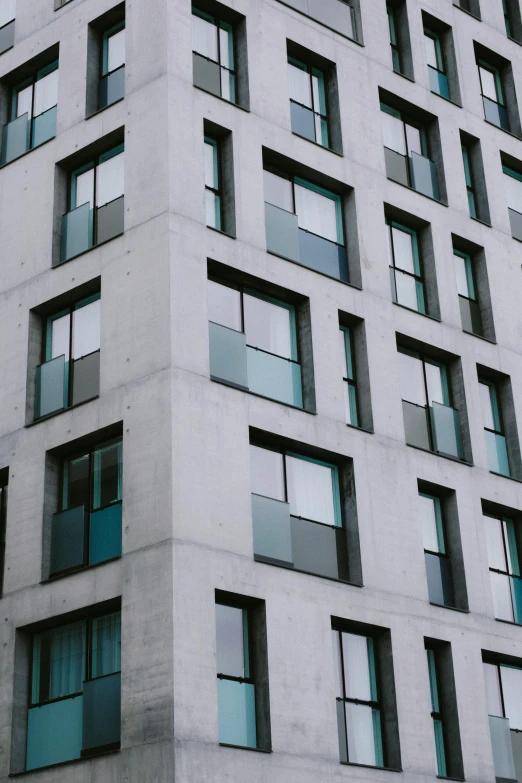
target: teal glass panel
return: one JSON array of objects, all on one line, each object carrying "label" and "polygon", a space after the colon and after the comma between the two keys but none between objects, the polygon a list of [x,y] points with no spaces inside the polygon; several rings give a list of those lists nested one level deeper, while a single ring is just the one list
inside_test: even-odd
[{"label": "teal glass panel", "polygon": [[194,85],[211,93],[217,96],[221,96],[221,77],[219,64],[193,51],[193,81]]},{"label": "teal glass panel", "polygon": [[299,262],[300,258],[299,240],[298,219],[297,215],[265,202],[266,240],[268,253],[269,252],[289,260]]},{"label": "teal glass panel", "polygon": [[83,683],[83,707],[82,748],[84,752],[120,743],[121,713],[121,673],[116,673]]},{"label": "teal glass panel", "polygon": [[429,81],[431,91],[445,98],[449,98],[449,88],[447,76],[443,73],[428,65]]},{"label": "teal glass panel", "polygon": [[482,95],[483,100],[485,119],[489,122],[505,130],[510,131],[510,125],[508,113],[504,107],[492,100]]},{"label": "teal glass panel", "polygon": [[14,20],[0,28],[0,54],[6,51],[10,48],[14,46],[14,40],[15,22]]},{"label": "teal glass panel", "polygon": [[342,699],[337,699],[336,704],[337,718],[340,761],[343,762],[348,762],[347,733],[346,732],[346,721],[345,704]]},{"label": "teal glass panel", "polygon": [[486,430],[485,429],[486,444],[488,459],[489,469],[494,472],[503,475],[510,476],[510,471],[505,436]]},{"label": "teal glass panel", "polygon": [[61,355],[41,365],[36,368],[36,388],[35,411],[35,418],[39,418],[60,410],[66,408],[68,403],[67,394],[68,379],[67,374],[68,364],[65,360],[65,356]]},{"label": "teal glass panel", "polygon": [[256,556],[283,563],[287,565],[293,565],[290,518],[290,508],[288,503],[252,493],[252,512],[254,552]]},{"label": "teal glass panel", "polygon": [[290,101],[291,113],[291,126],[293,133],[303,137],[313,142],[317,141],[316,137],[315,122],[315,115],[312,110],[293,101]]},{"label": "teal glass panel", "polygon": [[386,174],[388,178],[405,186],[409,186],[409,180],[408,161],[407,157],[387,147],[384,147]]},{"label": "teal glass panel", "polygon": [[424,449],[430,450],[431,447],[428,427],[427,412],[425,407],[421,406],[402,400],[404,422],[405,428],[405,437],[406,443]]},{"label": "teal glass panel", "polygon": [[374,736],[375,765],[383,768],[384,764],[383,745],[382,741],[381,718],[380,710],[372,709],[372,717]]},{"label": "teal glass panel", "polygon": [[84,505],[53,514],[51,537],[51,574],[53,574],[84,565]]},{"label": "teal glass panel", "polygon": [[489,723],[493,756],[495,776],[498,780],[500,778],[508,780],[515,781],[516,777],[511,741],[509,720],[505,718],[489,715]]},{"label": "teal glass panel", "polygon": [[281,357],[247,346],[247,366],[248,386],[249,390],[266,397],[298,407],[303,407],[301,368],[297,363]]},{"label": "teal glass panel", "polygon": [[124,229],[124,196],[120,196],[96,210],[96,244],[100,244],[113,238],[123,233]]},{"label": "teal glass panel", "polygon": [[100,382],[100,350],[84,356],[72,362],[73,371],[72,374],[72,405],[76,405],[87,400],[91,399],[99,394]]},{"label": "teal glass panel", "polygon": [[291,548],[294,566],[296,569],[323,576],[346,581],[349,579],[346,534],[344,528],[333,527],[292,516],[290,521],[291,525]]},{"label": "teal glass panel", "polygon": [[357,388],[345,381],[344,383],[345,397],[345,411],[347,424],[357,427],[359,426],[357,404]]},{"label": "teal glass panel", "polygon": [[247,357],[246,338],[245,334],[213,322],[209,322],[209,338],[210,372],[211,377],[248,390]]},{"label": "teal glass panel", "polygon": [[90,513],[90,519],[89,562],[92,564],[104,561],[121,555],[122,543],[122,506],[120,502]]},{"label": "teal glass panel", "polygon": [[61,256],[61,262],[65,261],[89,249],[93,246],[93,212],[88,201],[62,217]]},{"label": "teal glass panel", "polygon": [[302,265],[336,279],[344,282],[348,282],[348,269],[346,248],[343,246],[312,233],[299,229],[298,233],[299,249],[299,261]]},{"label": "teal glass panel", "polygon": [[478,303],[465,297],[459,296],[459,302],[461,317],[462,327],[464,331],[482,336],[483,335],[481,314]]},{"label": "teal glass panel", "polygon": [[255,708],[255,686],[251,683],[241,683],[236,681],[224,679],[218,679],[218,708],[219,742],[227,744],[253,748],[257,747],[256,717]]},{"label": "teal glass panel", "polygon": [[28,714],[28,720],[26,770],[31,770],[80,758],[82,743],[82,725],[83,697],[80,695],[69,699],[65,699],[29,709]]},{"label": "teal glass panel", "polygon": [[443,733],[443,726],[441,720],[433,719],[434,729],[435,741],[438,775],[441,777],[446,777],[447,775],[446,760]]},{"label": "teal glass panel", "polygon": [[511,592],[514,614],[515,623],[522,624],[522,578],[515,576],[510,576]]},{"label": "teal glass panel", "polygon": [[122,66],[108,74],[100,78],[99,87],[99,93],[98,108],[102,109],[112,104],[121,99],[125,96],[125,65]]},{"label": "teal glass panel", "polygon": [[455,605],[451,570],[451,566],[449,558],[443,557],[425,551],[425,560],[429,601],[437,605],[453,607]]},{"label": "teal glass panel", "polygon": [[1,165],[8,163],[28,151],[30,142],[30,124],[28,120],[28,114],[24,114],[3,127],[2,138],[1,156],[0,161]]},{"label": "teal glass panel", "polygon": [[521,241],[522,241],[522,214],[510,208],[508,210],[510,222],[511,232],[513,237]]},{"label": "teal glass panel", "polygon": [[32,147],[36,147],[53,138],[56,136],[56,129],[57,107],[54,106],[33,119],[32,136]]},{"label": "teal glass panel", "polygon": [[460,417],[458,411],[448,406],[433,402],[430,408],[430,414],[431,418],[435,451],[458,458],[463,458],[463,451],[460,427]]},{"label": "teal glass panel", "polygon": [[439,200],[439,194],[437,178],[437,169],[435,163],[428,158],[418,154],[412,150],[410,159],[412,168],[412,186],[416,191],[436,200]]}]

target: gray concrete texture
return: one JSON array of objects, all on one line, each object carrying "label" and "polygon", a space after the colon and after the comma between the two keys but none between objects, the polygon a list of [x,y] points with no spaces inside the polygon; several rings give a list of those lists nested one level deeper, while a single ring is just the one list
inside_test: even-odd
[{"label": "gray concrete texture", "polygon": [[[505,36],[501,0],[481,0],[482,22],[454,7],[451,0],[407,0],[414,82],[392,72],[385,0],[361,0],[364,48],[274,0],[228,0],[228,5],[247,18],[250,113],[192,87],[191,0],[127,0],[126,98],[85,121],[88,25],[117,3],[106,0],[74,0],[55,12],[52,0],[18,0],[14,47],[0,58],[0,79],[40,52],[60,43],[58,137],[0,171],[0,468],[10,466],[5,589],[0,605],[0,782],[9,780],[16,629],[115,597],[122,597],[122,752],[30,774],[43,783],[175,783],[386,781],[395,773],[338,764],[331,615],[391,629],[404,782],[435,781],[436,765],[424,636],[451,642],[464,771],[468,782],[494,783],[481,657],[481,649],[522,657],[522,629],[494,620],[481,506],[482,498],[522,511],[522,484],[489,473],[476,372],[477,363],[510,377],[517,421],[522,422],[522,370],[521,247],[511,236],[499,151],[522,160],[522,141],[484,122],[473,44],[475,40],[511,62],[516,90],[522,96],[522,60],[518,45]],[[353,459],[364,588],[358,588],[253,562],[248,433],[251,426]],[[206,279],[208,257],[310,298],[317,414],[296,410],[209,381]],[[53,582],[41,583],[46,451],[120,421],[123,425],[123,558]],[[355,190],[362,291],[265,253],[262,147],[299,161]],[[37,424],[25,427],[30,309],[99,276],[101,280],[101,391],[98,399]],[[214,595],[215,588],[265,600],[266,609],[273,754],[252,753],[218,746]],[[125,129],[125,235],[51,270],[54,165],[123,125]],[[474,466],[460,464],[404,445],[396,332],[460,357]],[[386,179],[378,98],[379,87],[438,117],[448,205],[441,205]],[[455,491],[470,613],[429,605],[417,500],[418,479]],[[291,134],[286,60],[288,39],[337,64],[343,158]],[[391,300],[383,204],[402,210],[431,225],[441,322],[398,307]],[[203,121],[228,129],[233,139],[236,240],[205,228],[203,180]],[[452,251],[452,233],[484,249],[497,344],[462,333]],[[374,434],[346,427],[338,341],[339,311],[364,320]],[[451,26],[463,108],[430,93],[424,51],[421,10]],[[491,228],[469,218],[460,145],[460,130],[480,139],[491,214]]]}]

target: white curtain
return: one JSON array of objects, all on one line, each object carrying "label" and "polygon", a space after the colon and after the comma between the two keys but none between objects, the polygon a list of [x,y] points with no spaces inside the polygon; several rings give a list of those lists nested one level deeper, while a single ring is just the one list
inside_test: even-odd
[{"label": "white curtain", "polygon": [[112,614],[93,620],[92,629],[92,679],[121,671],[121,616],[120,611]]},{"label": "white curtain", "polygon": [[85,641],[86,631],[84,621],[51,631],[50,636],[50,662],[49,699],[52,699],[81,691],[83,681],[85,677]]},{"label": "white curtain", "polygon": [[58,97],[58,80],[59,70],[56,69],[35,83],[34,90],[34,116],[36,117],[51,108],[57,105]]}]

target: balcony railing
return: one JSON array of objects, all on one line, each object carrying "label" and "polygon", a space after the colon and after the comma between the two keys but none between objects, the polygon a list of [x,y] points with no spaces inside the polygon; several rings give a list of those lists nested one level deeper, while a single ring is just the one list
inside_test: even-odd
[{"label": "balcony railing", "polygon": [[496,779],[512,783],[516,783],[517,778],[514,761],[509,720],[502,717],[489,715],[489,723],[494,765],[494,770]]},{"label": "balcony railing", "polygon": [[[72,361],[72,378],[70,378],[70,371],[71,363],[65,361],[65,355],[57,357],[36,367],[35,419],[37,419],[96,397],[99,393],[100,363],[100,350]],[[69,400],[69,386],[71,386],[71,396]]]},{"label": "balcony railing", "polygon": [[215,95],[221,98],[221,69],[218,63],[196,52],[193,52],[193,81],[194,85]]},{"label": "balcony railing", "polygon": [[14,45],[15,21],[14,19],[9,22],[1,27],[0,28],[0,54],[6,51]]},{"label": "balcony railing", "polygon": [[425,560],[428,588],[429,602],[444,606],[454,607],[455,603],[450,559],[448,557],[434,553],[425,552]]},{"label": "balcony railing", "polygon": [[298,11],[327,26],[347,37],[357,41],[357,34],[355,14],[354,10],[348,3],[343,0],[279,0],[284,4],[293,8]]},{"label": "balcony railing", "polygon": [[98,97],[98,108],[102,109],[116,102],[124,97],[125,93],[125,65],[123,65],[106,75],[101,77],[99,82]]},{"label": "balcony railing", "polygon": [[83,685],[82,756],[89,755],[96,749],[104,749],[118,745],[120,741],[121,721],[121,674],[118,672],[87,681]]},{"label": "balcony railing", "polygon": [[4,165],[15,159],[52,138],[56,135],[56,125],[57,107],[55,106],[30,120],[27,112],[4,126],[2,133],[2,145],[0,159],[0,164]]},{"label": "balcony railing", "polygon": [[486,444],[489,468],[492,471],[506,476],[510,476],[510,469],[505,436],[485,429]]},{"label": "balcony railing", "polygon": [[122,234],[124,229],[124,197],[123,195],[102,206],[92,210],[89,201],[66,214],[62,218],[61,251],[61,263],[70,259],[88,250],[93,247]]},{"label": "balcony railing", "polygon": [[481,336],[483,336],[482,318],[481,315],[480,308],[477,302],[459,295],[459,302],[461,317],[462,327],[464,331]]},{"label": "balcony railing", "polygon": [[327,120],[323,117],[317,114],[311,109],[292,100],[290,101],[291,113],[291,126],[293,133],[323,146],[328,147],[328,127]]},{"label": "balcony railing", "polygon": [[448,80],[446,74],[429,65],[428,68],[430,87],[431,91],[445,98],[450,99]]},{"label": "balcony railing", "polygon": [[[54,575],[112,559],[121,555],[122,525],[122,503],[118,502],[97,510],[90,512],[88,541],[86,543],[86,511],[83,505],[53,514],[51,534],[51,561],[50,574]],[[85,550],[88,546],[87,559]]]},{"label": "balcony railing", "polygon": [[484,109],[485,119],[489,122],[507,131],[510,131],[510,124],[508,112],[504,106],[482,95]]},{"label": "balcony railing", "polygon": [[436,164],[428,158],[413,152],[410,157],[401,154],[384,146],[385,156],[386,172],[389,179],[411,188],[435,200],[440,201]]},{"label": "balcony railing", "polygon": [[405,429],[405,436],[407,444],[463,460],[463,449],[460,428],[460,419],[458,411],[450,407],[435,402],[429,407],[418,405],[402,400]]},{"label": "balcony railing", "polygon": [[522,214],[510,208],[508,210],[510,222],[512,237],[522,241]]}]

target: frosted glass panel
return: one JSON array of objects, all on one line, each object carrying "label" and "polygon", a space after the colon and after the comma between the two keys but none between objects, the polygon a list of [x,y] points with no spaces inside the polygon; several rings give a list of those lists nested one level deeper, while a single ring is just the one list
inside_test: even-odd
[{"label": "frosted glass panel", "polygon": [[344,665],[344,670],[346,697],[366,701],[371,701],[372,695],[368,654],[368,640],[366,636],[359,635],[348,633],[342,633],[342,638]]},{"label": "frosted glass panel", "polygon": [[109,202],[123,195],[124,191],[124,157],[122,152],[99,164],[97,170],[96,193],[96,206],[100,207]]},{"label": "frosted glass panel", "polygon": [[418,359],[402,352],[398,352],[399,366],[401,386],[401,398],[417,405],[426,406],[426,399],[422,362]]},{"label": "frosted glass panel", "polygon": [[51,108],[57,105],[58,93],[58,81],[59,71],[56,69],[35,83],[34,90],[34,116],[36,117]]},{"label": "frosted glass panel", "polygon": [[384,146],[404,156],[406,155],[406,148],[403,121],[384,111],[381,111],[381,115]]},{"label": "frosted glass panel", "polygon": [[73,344],[73,353],[72,358],[76,359],[94,352],[100,349],[100,309],[101,301],[98,299],[90,303],[73,311],[73,322],[72,326]]},{"label": "frosted glass panel", "polygon": [[217,29],[214,24],[193,14],[192,21],[192,37],[193,41],[192,45],[194,51],[217,62],[218,60],[218,52]]},{"label": "frosted glass panel", "polygon": [[252,445],[251,444],[250,449],[251,483],[251,492],[260,495],[278,500],[285,501],[285,496],[283,466],[283,454]]},{"label": "frosted glass panel", "polygon": [[288,498],[292,515],[334,526],[337,524],[334,503],[332,469],[303,459],[286,456]]},{"label": "frosted glass panel", "polygon": [[285,308],[262,299],[244,294],[244,310],[246,339],[249,346],[256,347],[289,359],[293,358],[291,334],[291,311]]},{"label": "frosted glass panel", "polygon": [[506,666],[501,666],[500,668],[503,694],[504,700],[505,716],[509,719],[510,729],[522,730],[522,669]]},{"label": "frosted glass panel", "polygon": [[240,292],[236,289],[208,280],[208,315],[209,321],[222,325],[239,332],[242,332],[241,303]]},{"label": "frosted glass panel", "polygon": [[108,72],[111,72],[125,63],[125,28],[108,38]]},{"label": "frosted glass panel", "polygon": [[300,185],[294,184],[296,211],[299,227],[334,242],[338,242],[337,219],[337,206],[334,200]]}]

